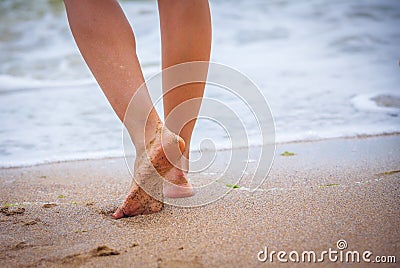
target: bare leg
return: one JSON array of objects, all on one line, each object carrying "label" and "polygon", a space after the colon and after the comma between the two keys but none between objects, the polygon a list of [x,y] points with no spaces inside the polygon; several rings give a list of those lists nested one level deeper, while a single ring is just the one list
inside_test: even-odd
[{"label": "bare leg", "polygon": [[[162,43],[162,68],[164,69],[177,64],[195,61],[209,61],[211,45],[211,21],[209,5],[207,0],[185,1],[187,0],[167,0],[169,1],[158,0]],[[184,187],[164,187],[164,194],[169,197],[181,197],[193,195],[193,191],[185,176],[186,172],[189,168],[189,161],[190,143],[197,116],[199,112],[201,101],[204,91],[204,83],[198,83],[184,85],[171,90],[164,87],[164,92],[168,91],[163,97],[165,123],[170,130],[181,136],[184,140],[186,145],[180,169],[176,167],[166,174],[167,181],[171,181],[175,184]],[[205,78],[208,71],[201,67],[197,72],[196,76]],[[181,112],[171,113],[178,105]],[[188,117],[193,119],[186,123]],[[163,80],[169,78],[163,76]]]},{"label": "bare leg", "polygon": [[[119,118],[123,121],[129,102],[140,86],[145,82],[136,53],[135,40],[133,32],[124,14],[117,1],[111,0],[65,0],[68,18],[73,35],[80,50],[86,62],[103,91]],[[139,180],[152,177],[152,166],[156,164],[158,173],[163,176],[172,167],[171,163],[159,160],[165,159],[164,142],[176,145],[168,145],[170,149],[183,150],[185,144],[181,139],[164,128],[158,115],[154,109],[147,90],[141,90],[132,104],[134,108],[130,116],[130,121],[125,123],[135,145],[137,153],[137,160],[135,166],[135,174],[140,176]],[[116,218],[150,213],[158,211],[162,208],[162,203],[151,197],[134,183],[125,203],[112,215]],[[149,161],[144,161],[142,156],[147,153]],[[164,138],[161,146],[161,137]]]}]

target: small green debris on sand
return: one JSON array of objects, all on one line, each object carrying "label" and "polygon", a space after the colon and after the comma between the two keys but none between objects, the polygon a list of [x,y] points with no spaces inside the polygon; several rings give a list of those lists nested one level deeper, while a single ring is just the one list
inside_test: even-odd
[{"label": "small green debris on sand", "polygon": [[14,207],[20,205],[17,203],[8,203],[10,204],[5,204],[1,206],[3,207]]},{"label": "small green debris on sand", "polygon": [[295,154],[295,153],[287,151],[284,152],[279,155],[284,156],[294,156]]},{"label": "small green debris on sand", "polygon": [[75,204],[79,204],[75,201],[73,201],[72,204],[77,205]]},{"label": "small green debris on sand", "polygon": [[61,194],[57,197],[60,198],[66,198],[66,196]]},{"label": "small green debris on sand", "polygon": [[393,171],[388,171],[378,174],[379,175],[391,175],[396,173],[400,173],[400,170],[391,170]]},{"label": "small green debris on sand", "polygon": [[341,184],[333,183],[329,183],[331,184],[318,185],[319,188],[334,187],[336,187],[340,185]]},{"label": "small green debris on sand", "polygon": [[216,182],[223,183],[224,183],[226,187],[235,189],[240,188],[240,186],[236,184],[232,184],[226,183],[222,180],[216,180]]},{"label": "small green debris on sand", "polygon": [[236,184],[232,185],[234,184],[226,184],[226,188],[227,187],[235,189],[240,188],[240,186]]},{"label": "small green debris on sand", "polygon": [[44,175],[43,175],[39,177],[42,178],[44,179],[48,177]]}]

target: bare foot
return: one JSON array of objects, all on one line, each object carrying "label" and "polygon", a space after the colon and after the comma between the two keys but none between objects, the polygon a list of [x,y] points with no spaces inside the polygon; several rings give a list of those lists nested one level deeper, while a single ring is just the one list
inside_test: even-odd
[{"label": "bare foot", "polygon": [[166,173],[164,177],[166,181],[164,182],[163,189],[164,196],[170,198],[180,198],[189,197],[194,195],[194,191],[192,186],[186,177],[187,173],[181,170],[177,167],[174,167]]},{"label": "bare foot", "polygon": [[130,191],[125,201],[115,212],[112,216],[116,219],[143,214],[148,214],[160,211],[163,206],[162,199],[163,201],[163,177],[173,168],[173,164],[169,161],[177,162],[180,158],[185,146],[183,139],[161,126],[156,130],[155,137],[147,144],[145,151],[135,160],[135,170],[134,174],[135,180],[132,184]]},{"label": "bare foot", "polygon": [[112,216],[115,220],[124,217],[129,217],[139,215],[144,215],[154,213],[160,211],[163,207],[163,203],[157,200],[149,195],[141,188],[134,182],[124,203],[116,210]]}]

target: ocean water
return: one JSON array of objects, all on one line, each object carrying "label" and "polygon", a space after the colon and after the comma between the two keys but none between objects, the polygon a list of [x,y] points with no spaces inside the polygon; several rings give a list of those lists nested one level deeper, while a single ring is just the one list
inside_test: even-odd
[{"label": "ocean water", "polygon": [[[396,0],[343,0],[333,1],[325,0],[293,1],[234,0],[230,1],[211,1],[213,28],[212,61],[222,63],[241,71],[256,83],[267,100],[274,116],[277,142],[308,140],[400,132],[400,1]],[[0,4],[0,167],[17,166],[72,159],[98,158],[123,155],[122,127],[80,56],[70,32],[62,2],[51,0],[2,0]],[[160,71],[160,38],[157,5],[155,1],[121,1],[122,6],[135,31],[138,53],[146,79]],[[192,148],[197,150],[202,139],[210,138],[217,149],[226,149],[229,145],[229,138],[220,127],[205,120],[200,120],[197,125]],[[235,107],[238,100],[214,88],[207,88],[206,95]],[[249,124],[249,145],[260,145],[255,124]],[[243,113],[242,120],[246,121],[248,115]]]}]

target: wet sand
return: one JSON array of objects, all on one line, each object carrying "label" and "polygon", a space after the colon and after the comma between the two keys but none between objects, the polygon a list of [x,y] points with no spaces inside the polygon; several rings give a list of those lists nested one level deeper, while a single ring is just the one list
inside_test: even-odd
[{"label": "wet sand", "polygon": [[[242,187],[233,190],[223,198],[209,205],[193,208],[180,208],[166,205],[164,210],[156,214],[118,220],[111,219],[110,214],[122,200],[130,184],[130,177],[123,158],[55,163],[30,167],[0,169],[0,202],[2,206],[0,216],[0,265],[5,267],[26,266],[47,266],[164,267],[245,267],[261,265],[256,256],[267,245],[269,250],[301,251],[312,250],[319,252],[332,248],[336,249],[336,243],[340,238],[347,241],[348,249],[361,251],[370,250],[374,255],[394,255],[400,261],[400,151],[400,135],[351,139],[336,139],[312,142],[282,144],[277,146],[275,161],[267,181],[256,191],[251,193]],[[283,151],[294,152],[293,156],[280,156]],[[333,265],[325,260],[324,265]],[[223,182],[219,187],[227,187]]]}]

